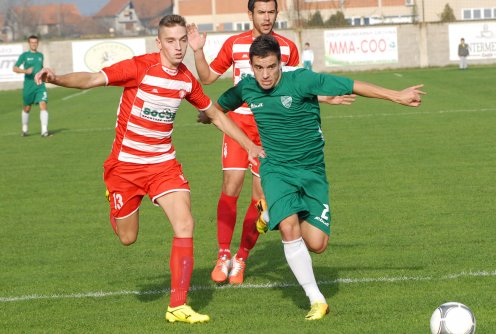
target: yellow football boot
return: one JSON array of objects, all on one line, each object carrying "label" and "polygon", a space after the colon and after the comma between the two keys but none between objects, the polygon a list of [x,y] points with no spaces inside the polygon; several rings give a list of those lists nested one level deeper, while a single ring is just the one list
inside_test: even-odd
[{"label": "yellow football boot", "polygon": [[196,312],[188,305],[184,304],[173,308],[169,306],[166,313],[165,318],[168,322],[183,322],[192,324],[193,323],[199,323],[208,322],[211,318],[207,315],[201,314]]},{"label": "yellow football boot", "polygon": [[311,309],[308,313],[305,318],[307,320],[318,320],[322,319],[325,315],[329,313],[329,308],[328,304],[324,303],[320,303],[319,302],[312,304]]}]

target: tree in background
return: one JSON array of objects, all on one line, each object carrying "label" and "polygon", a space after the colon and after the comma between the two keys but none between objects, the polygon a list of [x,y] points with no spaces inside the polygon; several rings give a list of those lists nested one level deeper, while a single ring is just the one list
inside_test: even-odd
[{"label": "tree in background", "polygon": [[336,14],[331,15],[327,21],[325,23],[326,26],[335,27],[339,27],[348,26],[349,24],[345,17],[344,13],[341,11],[337,11]]},{"label": "tree in background", "polygon": [[453,10],[447,2],[442,13],[438,15],[440,16],[440,22],[452,22],[456,21],[456,18]]},{"label": "tree in background", "polygon": [[324,21],[320,12],[320,11],[317,10],[307,21],[306,24],[307,27],[320,27],[324,26]]}]

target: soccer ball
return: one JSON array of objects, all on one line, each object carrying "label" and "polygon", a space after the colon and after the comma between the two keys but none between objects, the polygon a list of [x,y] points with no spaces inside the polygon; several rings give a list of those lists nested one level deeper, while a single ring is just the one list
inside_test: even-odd
[{"label": "soccer ball", "polygon": [[463,304],[456,302],[449,302],[439,306],[433,313],[430,320],[430,328],[432,334],[475,334],[476,320],[471,310]]}]

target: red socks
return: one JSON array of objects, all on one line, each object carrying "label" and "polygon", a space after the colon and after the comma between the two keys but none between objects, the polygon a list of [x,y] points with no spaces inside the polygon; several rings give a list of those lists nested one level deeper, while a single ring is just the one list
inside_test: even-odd
[{"label": "red socks", "polygon": [[185,304],[192,274],[194,261],[193,252],[193,238],[181,238],[173,237],[172,249],[170,259],[171,286],[170,307],[176,307]]},{"label": "red socks", "polygon": [[237,209],[237,203],[238,197],[234,197],[221,193],[217,209],[217,237],[219,245],[219,257],[226,255],[230,259],[230,247],[232,239],[234,228],[236,223]]},{"label": "red socks", "polygon": [[[229,258],[231,258],[230,248],[235,225],[236,225],[237,207],[237,203],[238,197],[232,197],[225,194],[221,193],[217,209],[217,235],[219,247],[219,251],[218,256],[221,257],[225,255]],[[256,243],[259,236],[259,234],[256,228],[256,221],[259,215],[255,205],[257,201],[256,202],[253,198],[247,210],[243,223],[243,227],[240,246],[236,256],[246,261],[250,251]]]},{"label": "red socks", "polygon": [[243,223],[243,227],[240,246],[236,257],[241,258],[246,261],[251,250],[255,245],[259,236],[259,234],[256,228],[256,222],[258,218],[259,214],[256,205],[257,201],[253,199],[252,200],[247,210]]}]

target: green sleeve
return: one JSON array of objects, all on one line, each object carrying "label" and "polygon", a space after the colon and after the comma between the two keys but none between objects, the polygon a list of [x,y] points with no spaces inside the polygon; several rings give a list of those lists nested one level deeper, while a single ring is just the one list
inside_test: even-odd
[{"label": "green sleeve", "polygon": [[354,82],[352,79],[325,73],[316,73],[305,69],[296,71],[297,78],[295,78],[295,82],[299,82],[304,95],[309,94],[313,96],[336,96],[352,94]]},{"label": "green sleeve", "polygon": [[26,53],[22,53],[19,57],[16,63],[15,62],[15,67],[19,67],[24,64],[25,60]]},{"label": "green sleeve", "polygon": [[222,94],[217,101],[220,106],[226,111],[231,111],[236,109],[242,105],[244,101],[242,95],[243,79],[237,85],[229,89]]}]

